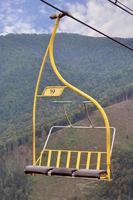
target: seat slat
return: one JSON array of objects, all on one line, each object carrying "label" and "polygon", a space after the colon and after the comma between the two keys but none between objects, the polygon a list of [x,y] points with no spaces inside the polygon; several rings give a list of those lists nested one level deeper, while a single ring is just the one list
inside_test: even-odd
[{"label": "seat slat", "polygon": [[81,157],[81,152],[79,152],[78,151],[77,156],[76,168],[79,169]]},{"label": "seat slat", "polygon": [[58,151],[57,159],[56,166],[58,169],[60,165],[61,154],[61,151]]},{"label": "seat slat", "polygon": [[99,170],[100,169],[101,159],[101,154],[102,153],[98,152],[97,159],[97,165],[96,169]]},{"label": "seat slat", "polygon": [[51,160],[52,150],[49,150],[48,153],[47,166],[50,167]]},{"label": "seat slat", "polygon": [[69,168],[70,164],[71,155],[71,151],[68,151],[67,153],[67,157],[66,168]]},{"label": "seat slat", "polygon": [[41,174],[48,175],[48,172],[54,168],[52,167],[42,166],[38,166],[31,165],[27,166],[26,165],[24,172],[27,174],[34,174],[32,173],[37,174]]},{"label": "seat slat", "polygon": [[50,173],[51,176],[55,175],[60,176],[72,176],[73,172],[77,170],[78,169],[72,168],[55,168],[51,170]]},{"label": "seat slat", "polygon": [[91,152],[88,152],[87,157],[86,165],[86,169],[89,169],[90,167],[91,154]]},{"label": "seat slat", "polygon": [[106,170],[94,170],[92,169],[88,170],[84,169],[80,169],[76,171],[73,173],[74,178],[75,177],[79,177],[92,178],[96,178],[100,179],[100,177],[102,174],[106,174]]}]

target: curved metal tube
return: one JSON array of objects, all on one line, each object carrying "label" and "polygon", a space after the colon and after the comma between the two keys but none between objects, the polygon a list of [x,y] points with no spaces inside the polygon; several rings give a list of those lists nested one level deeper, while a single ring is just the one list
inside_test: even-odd
[{"label": "curved metal tube", "polygon": [[[110,160],[111,156],[112,146],[110,143],[110,126],[109,121],[105,112],[101,105],[93,98],[66,81],[59,72],[54,60],[54,55],[53,51],[54,43],[55,38],[57,29],[60,21],[60,16],[58,16],[53,30],[52,33],[46,52],[44,55],[42,63],[40,69],[38,77],[34,95],[33,112],[33,120],[32,118],[33,124],[33,129],[32,133],[33,139],[32,145],[33,149],[33,165],[37,165],[36,164],[40,158],[41,158],[42,154],[40,156],[37,161],[36,158],[36,107],[38,94],[40,82],[42,74],[48,55],[49,53],[51,65],[53,70],[55,74],[62,83],[70,89],[86,99],[88,100],[86,101],[91,101],[97,108],[101,114],[103,118],[105,127],[106,129],[106,146],[107,156],[106,160],[107,168],[107,177],[110,181]],[[114,139],[113,140],[114,142]]]},{"label": "curved metal tube", "polygon": [[73,91],[77,93],[81,96],[92,102],[97,108],[101,114],[103,118],[106,129],[106,142],[107,158],[107,175],[109,180],[110,178],[110,147],[110,126],[108,118],[104,110],[100,104],[93,98],[87,94],[77,88],[65,80],[59,72],[54,60],[54,55],[53,51],[54,43],[55,38],[57,29],[60,21],[60,18],[58,17],[55,24],[50,41],[49,46],[49,52],[51,65],[54,72],[58,78],[62,83]]},{"label": "curved metal tube", "polygon": [[49,50],[49,46],[48,46],[44,55],[41,65],[37,80],[37,81],[34,94],[33,106],[32,121],[32,158],[33,156],[32,162],[34,166],[36,162],[36,113],[37,97],[39,89],[39,87],[42,75],[46,61],[46,60],[48,56]]}]

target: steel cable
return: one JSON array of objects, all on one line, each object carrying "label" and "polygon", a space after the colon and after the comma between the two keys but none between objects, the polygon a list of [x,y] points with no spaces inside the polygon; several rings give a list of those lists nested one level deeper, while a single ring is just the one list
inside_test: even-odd
[{"label": "steel cable", "polygon": [[87,27],[104,36],[116,43],[132,51],[133,51],[133,48],[126,45],[115,39],[108,35],[93,27],[89,25],[77,18],[68,13],[69,12],[64,11],[61,9],[44,0],[39,0],[42,2],[46,4],[56,10],[73,19],[74,20]]}]

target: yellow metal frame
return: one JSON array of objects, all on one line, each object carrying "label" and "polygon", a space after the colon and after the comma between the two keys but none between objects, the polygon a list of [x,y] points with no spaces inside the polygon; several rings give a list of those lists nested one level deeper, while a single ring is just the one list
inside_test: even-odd
[{"label": "yellow metal frame", "polygon": [[[85,169],[90,169],[91,160],[91,156],[92,158],[95,154],[97,157],[96,165],[95,169],[100,170],[101,168],[100,169],[101,163],[101,157],[104,155],[106,155],[106,152],[98,151],[84,151],[68,150],[63,150],[45,149],[45,151],[41,152],[40,156],[39,157],[36,162],[36,165],[42,165],[42,162],[43,158],[47,158],[47,162],[46,166],[50,167],[51,166],[52,158],[52,154],[55,153],[57,154],[57,156],[55,160],[56,160],[56,165],[54,165],[58,168],[60,167],[61,161],[61,156],[64,152],[65,153],[67,154],[66,161],[64,164],[65,165],[64,167],[68,168],[70,167],[70,163],[72,159],[72,154],[75,153],[76,155],[76,160],[75,167],[76,169],[80,169],[82,167],[80,166],[81,156],[84,154],[86,154],[86,162],[84,163],[85,165]],[[47,153],[47,157],[46,155]]]},{"label": "yellow metal frame", "polygon": [[[60,73],[55,63],[54,56],[54,49],[53,51],[54,46],[54,42],[56,34],[57,29],[59,25],[60,19],[60,15],[58,15],[56,19],[55,25],[53,29],[51,37],[47,48],[43,58],[39,73],[36,86],[34,95],[33,112],[33,120],[32,118],[33,125],[33,129],[32,133],[33,141],[32,148],[33,146],[33,165],[36,165],[38,160],[36,160],[36,113],[37,97],[39,96],[38,91],[39,91],[39,87],[42,75],[46,61],[46,60],[48,56],[49,55],[51,66],[55,74],[63,85],[65,86],[74,92],[75,92],[89,101],[91,101],[97,108],[101,114],[102,118],[103,118],[104,124],[106,128],[106,166],[107,166],[106,170],[107,172],[106,179],[109,180],[111,179],[110,169],[111,165],[111,161],[110,148],[111,144],[110,143],[110,126],[108,118],[104,110],[100,104],[93,98],[79,89],[74,86],[64,79]],[[71,155],[71,151],[68,152],[68,157],[66,165],[67,168],[69,165]],[[98,161],[97,168],[98,170],[100,165],[99,162],[101,156],[100,151],[98,155]],[[92,153],[88,152],[88,161],[87,168],[89,168],[89,162],[91,154]],[[78,155],[77,165],[77,169],[79,167],[80,157],[80,152]],[[59,166],[60,157],[60,153],[59,152],[57,161],[57,166]],[[50,164],[50,158],[49,156],[48,165]],[[51,154],[49,151],[49,155]],[[39,155],[42,156],[42,155],[43,154]]]}]

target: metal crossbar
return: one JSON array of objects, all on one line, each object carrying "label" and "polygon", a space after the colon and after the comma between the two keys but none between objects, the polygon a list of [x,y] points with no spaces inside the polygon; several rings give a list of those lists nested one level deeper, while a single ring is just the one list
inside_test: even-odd
[{"label": "metal crossbar", "polygon": [[[65,107],[64,104],[68,103],[72,103],[72,101],[68,101],[64,100],[66,101],[62,100],[58,101],[54,100],[56,101],[52,101],[52,103],[59,103],[63,104],[63,110],[69,125],[72,126],[72,123],[69,117]],[[84,108],[87,116],[87,118],[91,126],[94,127],[94,125],[92,121],[88,111],[87,106],[86,104],[89,103],[93,103],[90,101],[83,101]]]}]

